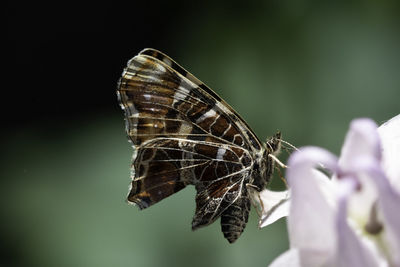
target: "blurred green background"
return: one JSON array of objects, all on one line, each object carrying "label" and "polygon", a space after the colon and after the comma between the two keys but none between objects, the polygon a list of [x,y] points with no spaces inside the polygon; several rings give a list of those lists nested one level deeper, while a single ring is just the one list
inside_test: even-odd
[{"label": "blurred green background", "polygon": [[[231,246],[221,235],[219,222],[192,233],[190,224],[194,211],[194,187],[189,187],[143,212],[125,203],[129,180],[129,169],[132,150],[126,139],[123,117],[115,95],[116,83],[127,61],[145,47],[153,47],[165,52],[213,89],[240,113],[262,140],[281,129],[284,139],[297,146],[312,145],[322,146],[338,154],[350,121],[358,117],[370,117],[380,124],[400,112],[400,5],[398,1],[250,1],[215,2],[154,1],[150,2],[62,2],[11,2],[6,9],[7,28],[6,83],[4,90],[1,170],[1,266],[266,266],[289,247],[284,219],[260,231],[257,227],[257,214],[252,210],[247,228],[240,239]],[[281,188],[280,179],[276,179],[276,188]]]}]

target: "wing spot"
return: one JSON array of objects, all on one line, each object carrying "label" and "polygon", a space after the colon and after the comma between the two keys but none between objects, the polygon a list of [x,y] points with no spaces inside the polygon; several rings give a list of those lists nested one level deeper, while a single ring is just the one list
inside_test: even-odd
[{"label": "wing spot", "polygon": [[220,147],[217,152],[217,154],[216,158],[219,160],[223,160],[224,154],[226,153],[226,149],[221,147]]},{"label": "wing spot", "polygon": [[198,124],[205,120],[206,119],[210,117],[214,117],[216,114],[215,110],[213,109],[211,109],[209,110],[198,118],[196,121],[196,124]]},{"label": "wing spot", "polygon": [[173,100],[173,104],[182,100],[186,99],[190,92],[190,90],[182,86],[179,86],[177,90],[174,95]]}]

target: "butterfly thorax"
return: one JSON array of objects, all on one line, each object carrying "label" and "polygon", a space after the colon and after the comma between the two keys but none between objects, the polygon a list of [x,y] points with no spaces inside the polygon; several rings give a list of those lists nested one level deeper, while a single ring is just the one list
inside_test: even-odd
[{"label": "butterfly thorax", "polygon": [[260,192],[267,186],[271,179],[273,175],[274,165],[274,160],[270,156],[270,154],[276,156],[280,151],[280,141],[281,133],[277,132],[274,136],[270,138],[263,144],[264,148],[263,150],[259,152],[254,165],[251,180],[250,178],[250,183],[253,188]]}]

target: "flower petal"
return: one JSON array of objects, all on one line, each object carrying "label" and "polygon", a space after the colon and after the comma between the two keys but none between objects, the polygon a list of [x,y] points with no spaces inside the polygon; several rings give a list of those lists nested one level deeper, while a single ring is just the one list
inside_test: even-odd
[{"label": "flower petal", "polygon": [[368,155],[377,159],[381,159],[380,139],[378,134],[376,130],[377,126],[375,122],[370,119],[356,119],[351,122],[349,131],[346,136],[344,144],[342,148],[341,155],[339,161],[339,165],[342,171],[352,171],[353,161],[360,156],[364,156]]},{"label": "flower petal", "polygon": [[400,192],[400,166],[399,162],[400,156],[400,115],[398,115],[379,127],[378,132],[381,138],[383,158],[382,163],[383,168],[389,179],[393,187],[396,188],[397,192]]},{"label": "flower petal", "polygon": [[391,263],[394,266],[400,266],[400,254],[398,253],[400,250],[400,214],[399,212],[400,194],[392,188],[390,183],[379,164],[372,164],[365,161],[358,164],[359,172],[363,170],[375,185],[378,191],[378,207],[383,216],[383,220],[385,239],[389,246],[388,247]]},{"label": "flower petal", "polygon": [[[334,228],[334,214],[335,208],[329,203],[324,194],[324,191],[334,191],[332,190],[322,190],[320,187],[321,183],[319,182],[320,178],[314,168],[320,164],[322,164],[331,170],[335,170],[337,161],[336,157],[329,152],[323,149],[315,147],[306,147],[296,152],[289,158],[287,176],[291,191],[291,196],[290,215],[288,218],[288,227],[291,247],[300,249],[301,264],[305,266],[315,266],[324,264],[327,259],[332,257],[334,253],[336,240]],[[326,183],[327,187],[332,183]]]},{"label": "flower petal", "polygon": [[[359,119],[352,121],[343,146],[339,161],[331,154],[325,150],[313,147],[304,148],[300,151],[293,153],[288,162],[287,177],[291,192],[290,209],[290,214],[288,218],[288,227],[291,249],[275,260],[270,266],[400,266],[400,213],[396,212],[400,201],[400,166],[399,162],[400,154],[400,115],[381,126],[378,133],[377,126],[371,119]],[[332,172],[337,179],[328,179],[315,169],[318,165],[323,166]],[[373,232],[368,230],[368,226],[378,226],[377,231],[383,226],[383,232]],[[363,235],[363,231],[367,231],[371,235]],[[265,221],[269,220],[267,216]]]},{"label": "flower petal", "polygon": [[369,119],[356,119],[351,122],[349,130],[346,136],[339,160],[340,171],[337,175],[342,176],[352,174],[357,177],[359,185],[361,185],[361,190],[352,195],[348,205],[349,214],[359,226],[361,230],[368,219],[371,209],[377,198],[377,191],[374,184],[367,178],[362,175],[356,175],[358,162],[366,160],[372,164],[379,164],[381,158],[380,139],[375,122]]},{"label": "flower petal", "polygon": [[299,250],[295,248],[294,248],[287,251],[282,254],[272,262],[269,266],[270,267],[300,267],[300,261]]},{"label": "flower petal", "polygon": [[281,218],[288,216],[290,204],[289,199],[289,191],[277,192],[266,189],[258,193],[262,204],[262,210],[261,217],[259,223],[259,227],[261,228],[271,224]]},{"label": "flower petal", "polygon": [[350,196],[357,188],[357,181],[353,178],[343,178],[339,184],[339,193],[338,208],[336,220],[337,234],[337,250],[333,264],[335,266],[372,267],[379,266],[379,259],[376,252],[365,244],[368,244],[358,236],[355,233],[350,227],[347,222],[347,201]]}]

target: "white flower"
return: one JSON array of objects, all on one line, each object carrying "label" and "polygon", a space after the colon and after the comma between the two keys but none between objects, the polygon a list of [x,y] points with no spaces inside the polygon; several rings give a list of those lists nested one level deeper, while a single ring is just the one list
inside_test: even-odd
[{"label": "white flower", "polygon": [[[400,266],[400,114],[377,129],[376,123],[369,119],[359,119],[352,121],[343,146],[340,158],[321,148],[313,147],[306,147],[292,154],[288,161],[287,178],[290,190],[290,206],[287,200],[282,207],[289,207],[288,228],[290,243],[290,249],[276,259],[270,266]],[[266,212],[261,220],[261,227],[270,223]],[[327,178],[326,172],[332,175],[332,179]],[[277,217],[286,215],[283,210]]]}]

